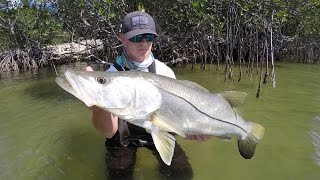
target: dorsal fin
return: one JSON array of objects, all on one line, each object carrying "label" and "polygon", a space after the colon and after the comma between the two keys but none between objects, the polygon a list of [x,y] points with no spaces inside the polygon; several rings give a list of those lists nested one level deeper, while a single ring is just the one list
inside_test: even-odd
[{"label": "dorsal fin", "polygon": [[227,91],[220,93],[231,105],[231,106],[235,108],[240,106],[244,104],[245,99],[247,95],[248,94],[244,92],[232,91]]}]

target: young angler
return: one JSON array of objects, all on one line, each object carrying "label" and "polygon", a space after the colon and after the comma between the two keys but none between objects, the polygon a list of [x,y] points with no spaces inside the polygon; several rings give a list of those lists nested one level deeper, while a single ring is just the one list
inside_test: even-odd
[{"label": "young angler", "polygon": [[[108,171],[108,178],[120,178],[131,179],[133,174],[134,167],[136,160],[136,156],[137,148],[141,147],[145,147],[151,150],[158,160],[160,173],[168,177],[173,178],[192,179],[193,175],[192,169],[184,152],[178,144],[176,144],[172,161],[170,166],[167,166],[161,159],[153,143],[151,135],[147,133],[145,129],[126,122],[114,115],[97,107],[91,107],[92,113],[92,120],[95,127],[106,139],[105,145],[107,150],[106,160]],[[148,13],[137,11],[127,14],[124,18],[119,36],[123,46],[123,50],[118,56],[115,64],[108,69],[109,72],[116,71],[124,71],[135,70],[153,73],[173,78],[176,78],[174,73],[168,66],[156,59],[154,57],[151,51],[153,42],[158,35],[156,32],[155,23],[152,17]],[[186,139],[193,140],[204,141],[208,139],[210,136],[202,135],[189,135]],[[89,66],[85,69],[89,72],[94,70]]]}]

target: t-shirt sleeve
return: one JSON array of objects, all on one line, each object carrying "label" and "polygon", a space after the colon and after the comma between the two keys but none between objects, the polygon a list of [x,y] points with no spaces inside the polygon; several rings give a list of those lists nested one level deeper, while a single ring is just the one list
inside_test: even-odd
[{"label": "t-shirt sleeve", "polygon": [[165,76],[176,79],[176,77],[172,69],[166,65],[162,62],[158,60],[154,60],[156,61],[156,74],[162,75]]}]

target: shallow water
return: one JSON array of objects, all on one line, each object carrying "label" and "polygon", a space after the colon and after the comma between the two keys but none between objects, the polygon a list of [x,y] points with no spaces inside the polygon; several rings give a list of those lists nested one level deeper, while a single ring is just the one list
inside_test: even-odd
[{"label": "shallow water", "polygon": [[[271,88],[271,84],[263,85],[260,99],[255,97],[258,85],[258,75],[250,81],[246,74],[239,83],[229,81],[225,83],[222,71],[208,70],[204,71],[197,69],[193,73],[188,68],[175,70],[178,79],[188,79],[196,82],[213,92],[232,90],[243,91],[248,93],[247,99],[242,110],[242,115],[245,119],[260,123],[266,128],[266,133],[264,138],[258,146],[254,158],[250,160],[243,159],[238,152],[235,140],[225,141],[215,138],[205,142],[187,141],[178,137],[178,142],[186,152],[194,171],[194,179],[261,179],[318,179],[320,175],[320,166],[315,163],[315,147],[310,136],[310,132],[319,130],[313,122],[320,118],[320,65],[289,64],[280,64],[276,66],[277,88]],[[91,124],[91,115],[89,110],[79,101],[57,86],[54,82],[55,73],[47,70],[42,70],[38,72],[16,73],[0,73],[0,179],[105,179],[105,155],[104,140]],[[136,179],[159,179],[156,160],[148,150],[140,148],[134,175]]]}]

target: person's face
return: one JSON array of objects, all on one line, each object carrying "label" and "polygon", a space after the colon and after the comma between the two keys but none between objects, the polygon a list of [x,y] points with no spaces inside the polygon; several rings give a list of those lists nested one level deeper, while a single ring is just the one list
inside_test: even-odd
[{"label": "person's face", "polygon": [[128,39],[122,34],[120,34],[120,38],[122,43],[125,48],[126,53],[130,59],[136,61],[141,62],[147,59],[150,53],[151,53],[152,45],[153,42],[147,42],[145,38],[140,42],[132,42]]}]

